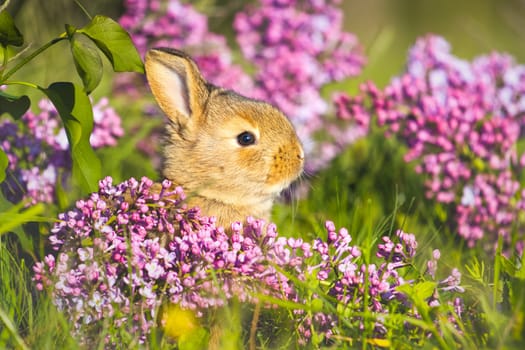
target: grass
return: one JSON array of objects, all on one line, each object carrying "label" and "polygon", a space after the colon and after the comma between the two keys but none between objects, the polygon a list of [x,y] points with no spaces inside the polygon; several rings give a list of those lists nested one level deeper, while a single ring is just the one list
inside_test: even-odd
[{"label": "grass", "polygon": [[[502,256],[499,251],[494,258],[479,249],[468,249],[457,244],[457,240],[433,225],[426,215],[429,211],[422,198],[411,197],[404,182],[392,187],[383,195],[392,200],[391,204],[373,190],[374,178],[383,177],[383,167],[375,166],[376,172],[366,170],[359,176],[343,178],[343,173],[359,173],[359,162],[354,158],[354,152],[349,151],[336,160],[333,167],[311,180],[311,191],[307,197],[298,200],[292,204],[280,204],[275,209],[275,217],[281,234],[296,237],[302,233],[305,239],[324,235],[324,220],[332,217],[337,224],[348,228],[357,245],[363,248],[365,261],[371,261],[372,247],[380,237],[399,227],[417,234],[420,256],[428,255],[432,248],[440,248],[444,255],[442,259],[448,267],[456,266],[463,272],[466,304],[472,309],[472,317],[461,320],[459,332],[446,320],[441,320],[439,331],[428,319],[417,320],[408,318],[401,312],[392,312],[385,322],[390,326],[386,339],[390,345],[395,344],[396,348],[431,347],[450,349],[460,346],[467,348],[518,348],[523,344],[525,288],[525,273],[521,266]],[[7,348],[60,348],[69,349],[82,348],[70,334],[71,328],[64,315],[55,309],[49,297],[35,291],[31,281],[31,257],[24,253],[16,239],[16,235],[3,235],[0,241],[0,295],[0,346]],[[224,338],[230,348],[248,342],[252,322],[258,323],[254,337],[262,349],[295,348],[293,316],[291,312],[292,305],[283,304],[278,310],[265,310],[253,322],[253,307],[233,302],[230,307],[212,317],[225,325]],[[360,333],[360,337],[342,335],[336,338],[337,349],[370,348],[381,348],[381,340],[375,339],[371,330],[372,321]],[[434,333],[433,339],[424,342],[416,335],[399,336],[408,322]],[[174,344],[159,332],[151,336],[149,344],[151,349],[168,349]],[[207,327],[205,323],[201,327],[201,336],[194,339],[190,337],[180,344],[182,348],[199,348]],[[380,144],[371,139],[368,152],[381,157],[388,153],[383,150],[386,144]],[[314,287],[296,282],[306,293],[319,292]],[[416,259],[415,271],[424,270],[422,259]],[[364,311],[363,318],[373,321],[378,316]],[[402,344],[399,340],[410,341],[411,337],[419,340],[415,343]],[[335,312],[341,316],[353,311],[341,309]],[[117,331],[120,338],[124,334],[108,325],[107,332]],[[322,302],[321,308],[331,308],[330,303]],[[398,163],[400,172],[410,172]],[[322,345],[321,340],[317,347],[330,348]],[[407,198],[401,205],[399,198]],[[391,169],[396,169],[396,164],[391,164]],[[99,349],[104,343],[99,339]]]},{"label": "grass", "polygon": [[[441,260],[448,267],[458,267],[463,275],[464,297],[470,316],[461,320],[459,331],[446,319],[439,320],[439,330],[430,319],[430,314],[418,320],[405,317],[402,308],[389,314],[384,322],[389,328],[384,340],[374,338],[372,330],[376,315],[365,310],[361,317],[366,320],[364,329],[351,336],[343,334],[335,338],[335,348],[342,349],[391,347],[395,348],[432,347],[451,349],[458,347],[470,348],[519,349],[523,344],[525,289],[525,273],[523,268],[498,253],[493,257],[479,248],[468,249],[442,228],[437,227],[433,224],[440,221],[429,215],[433,208],[426,201],[410,192],[417,189],[417,183],[400,181],[391,185],[385,173],[385,162],[389,163],[390,177],[400,179],[396,174],[405,173],[410,180],[411,170],[395,155],[398,151],[395,144],[381,143],[372,138],[356,145],[336,160],[331,168],[311,179],[311,189],[308,196],[293,202],[276,206],[274,216],[281,234],[296,237],[302,234],[307,239],[324,235],[324,220],[333,218],[338,227],[347,226],[356,244],[363,248],[363,261],[373,261],[372,247],[384,235],[400,227],[406,231],[415,233],[420,244],[413,272],[424,271],[424,258],[434,248],[439,248],[444,255]],[[31,281],[31,256],[21,249],[13,234],[2,235],[0,243],[0,295],[0,347],[22,349],[42,348],[71,349],[82,348],[70,334],[71,326],[63,314],[56,310],[48,296],[36,291]],[[222,338],[227,344],[223,348],[242,348],[239,344],[247,346],[253,321],[258,324],[254,335],[259,347],[265,349],[285,349],[296,348],[292,308],[298,306],[284,303],[276,310],[263,310],[255,322],[253,306],[232,302],[230,307],[211,317],[227,326]],[[181,349],[198,349],[209,334],[205,318],[197,336],[189,336],[179,344]],[[173,347],[173,342],[157,329],[150,337],[148,343],[150,349],[167,349]],[[351,329],[359,326],[344,317],[358,314],[363,311],[342,308],[334,311],[341,317],[341,322],[351,322],[340,327]],[[400,336],[400,332],[405,332],[407,322],[435,335],[425,342],[418,332]],[[319,292],[315,286],[296,280],[297,286],[307,294]],[[121,337],[134,337],[120,330],[108,327],[101,333]],[[412,292],[415,304],[425,316],[424,300],[418,300],[417,290]],[[326,298],[318,307],[334,313],[331,304]],[[319,339],[311,348],[334,348]],[[382,193],[378,183],[384,184],[389,191]],[[98,349],[103,347],[102,336],[96,343]],[[49,223],[41,223],[40,230],[44,232]],[[360,161],[359,156],[374,163]],[[39,231],[33,231],[34,239]]]}]

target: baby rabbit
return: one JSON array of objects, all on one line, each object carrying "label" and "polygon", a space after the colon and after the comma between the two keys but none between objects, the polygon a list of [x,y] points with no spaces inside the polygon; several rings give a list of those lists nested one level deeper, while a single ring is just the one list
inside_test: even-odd
[{"label": "baby rabbit", "polygon": [[226,90],[208,83],[201,74],[195,62],[186,54],[175,49],[159,48],[148,51],[145,61],[146,76],[154,96],[169,120],[164,148],[164,158],[163,175],[175,184],[183,187],[188,197],[187,202],[190,207],[199,206],[204,214],[217,217],[217,224],[226,227],[237,221],[243,222],[249,216],[269,220],[274,198],[303,172],[304,152],[291,123],[279,110],[267,103],[242,96],[230,90]]}]

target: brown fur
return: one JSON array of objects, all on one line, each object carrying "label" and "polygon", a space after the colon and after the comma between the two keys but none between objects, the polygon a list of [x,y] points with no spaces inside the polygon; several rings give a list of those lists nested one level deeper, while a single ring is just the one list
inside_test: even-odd
[{"label": "brown fur", "polygon": [[[167,138],[164,150],[164,161],[163,176],[183,187],[188,195],[188,205],[200,207],[204,214],[217,217],[218,224],[227,226],[236,221],[244,221],[248,215],[268,220],[275,197],[302,173],[304,159],[304,153],[291,123],[278,109],[264,102],[247,98],[232,91],[213,86],[204,80],[195,62],[183,52],[169,49],[153,49],[147,53],[145,64],[147,78],[154,96],[170,122],[167,126]],[[256,144],[243,146],[238,143],[237,136],[247,130],[256,136]]]}]

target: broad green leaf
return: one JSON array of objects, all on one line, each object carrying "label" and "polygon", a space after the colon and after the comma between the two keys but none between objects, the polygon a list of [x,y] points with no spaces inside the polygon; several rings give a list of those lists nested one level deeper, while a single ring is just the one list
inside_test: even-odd
[{"label": "broad green leaf", "polygon": [[30,105],[30,99],[26,95],[20,96],[14,96],[6,93],[0,90],[0,117],[4,113],[8,113],[15,119],[19,118],[29,109]]},{"label": "broad green leaf", "polygon": [[9,45],[15,46],[19,46],[23,45],[24,41],[23,36],[15,25],[13,19],[9,13],[5,10],[0,12],[0,45],[6,47]]},{"label": "broad green leaf", "polygon": [[103,72],[102,60],[101,59],[97,49],[94,44],[83,35],[73,34],[70,39],[71,49],[76,69],[83,82],[84,88],[87,94],[91,93],[99,84],[101,80]]},{"label": "broad green leaf", "polygon": [[424,281],[426,282],[421,282],[414,285],[415,296],[421,300],[425,300],[429,298],[433,295],[434,291],[437,286],[437,283],[432,281]]},{"label": "broad green leaf", "polygon": [[414,301],[423,301],[431,297],[434,291],[437,286],[437,282],[427,281],[417,283],[413,285],[409,284],[400,285],[396,289],[401,292],[405,293],[408,296]]},{"label": "broad green leaf", "polygon": [[105,16],[97,15],[92,20],[87,26],[77,31],[86,35],[95,43],[100,50],[102,50],[113,66],[114,71],[119,72],[130,71],[143,73],[144,69],[142,61],[128,33],[115,21]]},{"label": "broad green leaf", "polygon": [[400,285],[395,289],[403,293],[413,302],[419,313],[425,317],[430,310],[430,307],[426,300],[431,297],[434,291],[437,286],[437,282],[428,281],[424,281],[413,285],[409,284]]},{"label": "broad green leaf", "polygon": [[92,107],[89,98],[80,87],[68,82],[60,82],[51,84],[48,88],[43,90],[55,106],[63,122],[70,145],[73,163],[73,176],[86,193],[97,191],[97,185],[98,181],[101,177],[101,166],[100,161],[91,147],[89,140],[94,125]]},{"label": "broad green leaf", "polygon": [[0,183],[4,181],[6,177],[6,170],[8,166],[8,158],[4,151],[0,148]]}]

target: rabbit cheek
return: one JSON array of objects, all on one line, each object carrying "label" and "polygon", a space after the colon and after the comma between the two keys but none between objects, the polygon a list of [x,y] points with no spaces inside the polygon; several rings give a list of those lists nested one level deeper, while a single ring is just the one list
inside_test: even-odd
[{"label": "rabbit cheek", "polygon": [[237,150],[237,158],[236,163],[239,167],[235,170],[237,175],[243,175],[247,179],[256,180],[260,180],[255,182],[263,181],[264,177],[265,170],[263,169],[261,164],[264,164],[261,154],[252,149],[245,148]]}]

